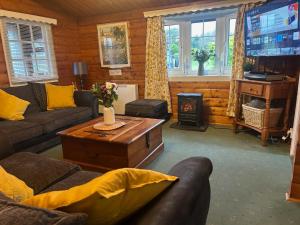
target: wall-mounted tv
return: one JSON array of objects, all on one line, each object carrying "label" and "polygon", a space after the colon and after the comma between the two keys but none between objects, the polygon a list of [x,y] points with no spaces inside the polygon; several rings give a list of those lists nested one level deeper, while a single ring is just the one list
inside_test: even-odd
[{"label": "wall-mounted tv", "polygon": [[300,35],[299,12],[299,0],[273,0],[261,6],[252,9],[246,12],[245,23],[245,46],[246,56],[283,56],[300,55]]}]

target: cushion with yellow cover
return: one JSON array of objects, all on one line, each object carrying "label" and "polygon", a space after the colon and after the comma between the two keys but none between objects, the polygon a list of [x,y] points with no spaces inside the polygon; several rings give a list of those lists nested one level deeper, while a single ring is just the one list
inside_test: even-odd
[{"label": "cushion with yellow cover", "polygon": [[26,185],[23,181],[14,176],[6,172],[3,167],[0,166],[0,192],[1,192],[8,197],[18,202],[20,202],[32,197],[33,197],[33,189],[32,189]]},{"label": "cushion with yellow cover", "polygon": [[88,213],[88,225],[109,225],[117,223],[145,205],[165,189],[173,182],[177,179],[177,177],[171,176],[148,170],[132,169],[125,168],[117,170],[111,171],[85,184],[71,188],[72,189],[61,191],[55,191],[37,195],[30,199],[25,200],[23,203],[28,205],[50,209],[59,209],[66,212],[72,213],[79,212]]},{"label": "cushion with yellow cover", "polygon": [[46,84],[45,87],[46,87],[47,99],[47,109],[50,110],[62,108],[75,107],[76,107],[74,100],[74,96],[73,98],[75,88],[74,87],[73,85],[63,86],[54,85],[50,84]]},{"label": "cushion with yellow cover", "polygon": [[23,120],[24,118],[24,116],[23,116],[26,110],[30,103],[30,102],[23,100],[15,96],[11,95],[0,89],[0,104],[1,102],[0,109],[0,117],[1,119],[10,120]]}]

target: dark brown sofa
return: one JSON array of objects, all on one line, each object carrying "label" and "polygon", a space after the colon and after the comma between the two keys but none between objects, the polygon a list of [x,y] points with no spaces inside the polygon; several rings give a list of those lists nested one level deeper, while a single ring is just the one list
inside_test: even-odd
[{"label": "dark brown sofa", "polygon": [[44,84],[35,83],[31,83],[25,86],[4,88],[3,90],[13,95],[30,102],[31,103],[25,113],[25,119],[21,121],[12,121],[0,120],[0,159],[12,154],[12,153],[21,151],[40,152],[53,146],[59,144],[60,140],[57,136],[56,133],[61,130],[77,124],[83,122],[87,121],[98,116],[98,102],[96,97],[92,93],[85,91],[76,91],[74,94],[74,99],[77,107],[48,111],[46,110],[47,106],[47,98]]},{"label": "dark brown sofa", "polygon": [[[175,183],[146,206],[120,224],[127,225],[205,225],[209,208],[210,198],[210,190],[209,177],[212,171],[212,165],[210,159],[199,157],[193,157],[180,162],[169,171],[169,175],[179,176],[179,181]],[[96,177],[102,175],[95,172],[83,171],[76,165],[66,162],[48,158],[35,154],[22,152],[13,155],[0,161],[0,165],[10,173],[23,180],[26,184],[34,189],[35,194],[51,191],[60,190],[64,190],[74,186],[82,184]],[[50,224],[63,225],[84,225],[87,215],[83,214],[71,214],[63,213],[59,211],[40,209],[32,207],[27,207],[13,202],[5,197],[0,195],[0,224],[19,225],[46,225]]]}]

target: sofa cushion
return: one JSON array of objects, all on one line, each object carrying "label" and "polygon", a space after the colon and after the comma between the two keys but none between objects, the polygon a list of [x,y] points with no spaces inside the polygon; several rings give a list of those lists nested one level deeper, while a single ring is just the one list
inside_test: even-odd
[{"label": "sofa cushion", "polygon": [[25,182],[19,179],[13,175],[9,173],[1,166],[0,167],[0,191],[10,198],[13,199],[18,202],[21,202],[29,198],[33,197],[33,189],[32,189],[25,184]]},{"label": "sofa cushion", "polygon": [[43,191],[42,193],[44,193],[52,191],[57,191],[66,190],[71,188],[75,186],[81,185],[88,182],[97,177],[102,175],[100,173],[88,171],[78,171],[72,175],[56,183]]},{"label": "sofa cushion", "polygon": [[92,117],[92,112],[91,108],[85,107],[74,107],[76,108],[71,108],[61,109],[43,112],[28,115],[25,119],[25,121],[27,121],[40,124],[43,128],[43,132],[45,133],[49,133],[57,130],[63,128],[67,127],[74,124],[78,124],[78,121],[83,121],[87,120]]},{"label": "sofa cushion", "polygon": [[34,207],[27,206],[13,202],[8,199],[0,198],[0,224],[3,225],[85,225],[87,220],[87,214],[70,214],[58,211],[52,210],[43,209]]},{"label": "sofa cushion", "polygon": [[0,90],[0,100],[1,104],[0,111],[0,118],[7,120],[17,121],[25,119],[24,118],[24,114],[30,104],[30,102],[17,97],[6,92],[2,90]]},{"label": "sofa cushion", "polygon": [[37,137],[43,134],[43,128],[41,125],[24,120],[20,121],[0,121],[0,132],[6,135],[6,136],[9,140],[11,144],[15,144],[32,138]]},{"label": "sofa cushion", "polygon": [[30,85],[32,89],[37,102],[38,102],[40,107],[42,111],[47,111],[47,97],[45,85],[46,84],[42,83],[30,82],[29,85]]},{"label": "sofa cushion", "polygon": [[72,85],[63,86],[53,85],[48,83],[46,84],[45,84],[47,96],[47,108],[48,110],[59,109],[63,108],[76,107],[76,105],[74,99],[74,95],[75,87]]},{"label": "sofa cushion", "polygon": [[59,209],[66,212],[73,213],[83,212],[88,214],[88,225],[109,225],[116,224],[145,205],[170,186],[173,182],[177,180],[177,177],[165,175],[155,171],[134,169],[130,168],[125,168],[123,169],[113,170],[84,184],[62,191],[55,191],[36,195],[30,199],[26,199],[23,203],[27,205],[51,209]]},{"label": "sofa cushion", "polygon": [[40,106],[37,100],[36,99],[32,89],[30,85],[24,85],[26,86],[12,87],[11,87],[3,89],[5,91],[10,94],[22,99],[30,102],[31,103],[28,107],[24,115],[36,112],[40,112],[41,110]]},{"label": "sofa cushion", "polygon": [[29,186],[33,189],[35,194],[39,193],[43,190],[67,177],[80,170],[79,166],[69,163],[65,161],[53,159],[36,154],[25,152],[21,152],[12,155],[0,161],[0,164],[6,171],[22,180]]},{"label": "sofa cushion", "polygon": [[0,130],[0,159],[4,158],[14,153],[14,150],[12,145],[7,135]]}]

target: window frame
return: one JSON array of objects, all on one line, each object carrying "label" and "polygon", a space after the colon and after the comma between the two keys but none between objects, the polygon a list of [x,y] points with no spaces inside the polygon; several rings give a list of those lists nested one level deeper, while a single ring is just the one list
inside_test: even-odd
[{"label": "window frame", "polygon": [[229,45],[228,47],[229,40],[230,24],[230,19],[236,19],[237,12],[235,12],[227,15],[217,16],[203,16],[198,19],[190,20],[171,20],[165,19],[165,25],[168,26],[174,24],[180,24],[180,30],[181,38],[180,36],[181,50],[181,63],[183,68],[179,71],[171,70],[168,69],[168,74],[170,78],[175,77],[199,77],[196,70],[192,70],[192,58],[191,53],[192,49],[191,42],[192,38],[191,25],[194,22],[209,21],[216,20],[216,51],[215,64],[216,66],[214,70],[206,70],[204,76],[209,77],[209,76],[220,77],[227,77],[231,76],[231,66],[227,66],[228,56]]},{"label": "window frame", "polygon": [[[46,23],[40,22],[26,21],[26,20],[10,18],[2,18],[0,21],[0,28],[1,36],[6,65],[6,68],[10,86],[20,86],[32,81],[43,82],[51,82],[58,81],[58,75],[57,70],[56,59],[54,49],[51,25]],[[22,44],[24,43],[31,43],[33,50],[33,54],[36,54],[34,44],[39,43],[43,43],[45,48],[45,57],[39,59],[36,55],[32,60],[27,59],[24,55]],[[41,75],[35,74],[32,76],[28,76],[27,72],[28,68],[25,64],[30,61],[36,64],[35,66],[38,67],[37,61],[39,60],[43,61],[46,60],[49,68],[49,75]],[[15,76],[12,65],[13,63],[18,61],[23,62],[26,76],[20,77]],[[12,57],[10,49],[10,42],[15,42],[20,44],[22,53],[22,57],[18,59]],[[32,39],[30,41],[22,40],[21,39],[19,24],[28,25],[30,26],[30,34]],[[7,32],[7,24],[17,24],[18,40],[9,40]],[[43,41],[34,41],[32,27],[35,26],[41,27],[41,31],[43,36]]]},{"label": "window frame", "polygon": [[[165,26],[171,26],[178,25],[179,27],[179,67],[175,69],[167,70],[173,75],[180,75],[184,73],[184,69],[183,52],[183,44],[182,40],[183,30],[183,22],[171,21],[169,21],[167,25],[166,23]],[[166,48],[167,46],[167,39],[166,41]],[[167,53],[167,48],[166,51]],[[167,61],[167,58],[166,59]]]}]

